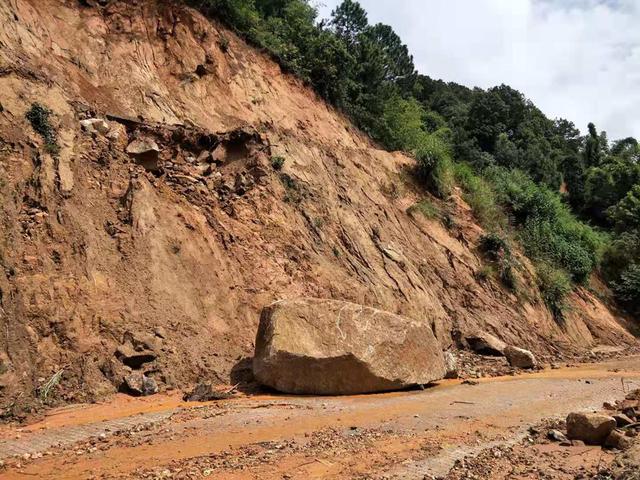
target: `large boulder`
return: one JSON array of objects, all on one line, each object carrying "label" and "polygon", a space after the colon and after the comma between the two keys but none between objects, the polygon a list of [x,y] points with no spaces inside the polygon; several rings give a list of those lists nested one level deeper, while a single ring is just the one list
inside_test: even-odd
[{"label": "large boulder", "polygon": [[504,354],[508,361],[511,366],[517,368],[528,369],[532,369],[536,367],[537,363],[536,358],[533,353],[527,350],[519,348],[513,346],[509,346],[504,349]]},{"label": "large boulder", "polygon": [[571,413],[567,418],[567,435],[570,440],[580,440],[591,445],[603,445],[611,433],[616,427],[616,423],[615,419],[607,415],[592,413]]},{"label": "large boulder", "polygon": [[281,392],[297,394],[338,395],[391,391],[442,379],[446,373],[444,356],[429,324],[375,309],[340,301],[311,299],[277,301],[263,310],[257,335],[255,356],[253,362],[254,375],[258,381]]}]

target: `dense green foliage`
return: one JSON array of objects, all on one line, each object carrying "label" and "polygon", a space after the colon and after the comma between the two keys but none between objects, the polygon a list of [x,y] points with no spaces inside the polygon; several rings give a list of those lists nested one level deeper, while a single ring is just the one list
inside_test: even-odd
[{"label": "dense green foliage", "polygon": [[34,130],[41,136],[45,143],[45,150],[55,156],[59,151],[59,147],[57,139],[57,133],[51,124],[50,119],[52,112],[48,109],[38,103],[33,103],[30,109],[26,114],[26,118],[31,124]]},{"label": "dense green foliage", "polygon": [[[565,299],[573,284],[586,282],[593,271],[600,268],[621,301],[633,309],[640,308],[640,148],[632,137],[609,144],[606,134],[590,124],[584,137],[572,122],[562,119],[550,120],[521,93],[504,84],[484,91],[438,80],[416,73],[410,52],[390,26],[381,24],[371,25],[363,8],[355,0],[343,0],[328,21],[317,22],[317,13],[307,0],[187,0],[208,14],[215,15],[250,41],[266,50],[286,69],[309,83],[321,96],[345,112],[362,129],[387,149],[400,149],[415,155],[417,176],[436,196],[447,197],[456,182],[481,223],[492,233],[519,241],[536,266],[544,299],[558,319],[561,315]],[[502,276],[512,277],[512,263],[502,268]]]}]

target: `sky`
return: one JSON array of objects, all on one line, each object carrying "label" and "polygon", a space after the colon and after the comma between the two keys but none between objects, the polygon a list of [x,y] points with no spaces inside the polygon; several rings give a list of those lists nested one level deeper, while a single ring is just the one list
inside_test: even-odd
[{"label": "sky", "polygon": [[[640,137],[640,0],[359,0],[368,13],[370,23],[382,22],[391,25],[409,47],[418,71],[434,78],[485,88],[505,83],[524,93],[550,118],[561,117],[573,121],[584,134],[589,122],[594,122],[599,130],[606,130],[611,140],[631,136]],[[321,16],[326,17],[341,0],[316,0]]]}]

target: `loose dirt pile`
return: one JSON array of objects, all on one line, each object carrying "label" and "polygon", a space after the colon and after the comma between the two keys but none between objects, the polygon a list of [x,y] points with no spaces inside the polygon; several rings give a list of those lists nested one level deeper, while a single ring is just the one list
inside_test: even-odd
[{"label": "loose dirt pile", "polygon": [[[409,174],[413,160],[403,155],[381,151],[305,87],[280,71],[279,67],[219,25],[180,5],[152,0],[98,2],[107,6],[87,7],[70,0],[18,0],[0,3],[0,266],[0,403],[3,417],[18,416],[42,404],[91,401],[125,388],[134,393],[190,386],[202,380],[235,384],[253,353],[260,309],[276,300],[304,297],[342,299],[428,322],[443,350],[457,347],[458,332],[487,331],[516,346],[531,350],[541,362],[578,356],[598,344],[628,348],[637,344],[625,321],[587,290],[578,290],[564,325],[557,325],[545,307],[524,259],[522,290],[516,296],[491,279],[478,280],[484,262],[475,247],[482,232],[458,195],[443,203],[427,198],[450,222],[427,218],[412,206],[426,199]],[[25,116],[35,105],[50,129],[43,137]]]}]

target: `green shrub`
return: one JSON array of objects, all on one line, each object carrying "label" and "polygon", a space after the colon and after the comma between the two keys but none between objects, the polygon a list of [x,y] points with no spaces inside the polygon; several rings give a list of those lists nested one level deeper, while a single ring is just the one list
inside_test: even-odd
[{"label": "green shrub", "polygon": [[301,203],[304,198],[305,194],[304,190],[298,183],[295,179],[286,173],[281,173],[280,178],[286,192],[285,194],[284,201],[288,203],[297,204]]},{"label": "green shrub", "polygon": [[491,278],[496,277],[496,271],[494,267],[490,265],[484,265],[476,272],[475,276],[478,281],[483,282],[487,281]]},{"label": "green shrub", "polygon": [[604,277],[607,281],[612,282],[618,281],[625,270],[630,264],[640,264],[640,230],[634,230],[623,233],[608,244],[603,254],[601,264],[601,269]]},{"label": "green shrub", "polygon": [[229,39],[226,35],[222,34],[221,34],[220,38],[218,41],[218,45],[221,50],[223,53],[227,53],[229,49],[230,45],[230,41]]},{"label": "green shrub", "polygon": [[479,223],[486,229],[496,231],[506,228],[507,220],[505,213],[496,201],[496,195],[489,183],[483,178],[475,173],[471,167],[466,164],[459,163],[454,166],[454,172],[455,180],[462,190],[464,200],[468,203]]},{"label": "green shrub", "polygon": [[638,312],[640,311],[640,264],[631,264],[622,273],[619,281],[612,284],[617,298],[629,306],[633,311]]},{"label": "green shrub", "polygon": [[496,264],[499,278],[505,287],[514,292],[517,290],[517,279],[515,273],[515,269],[516,263],[513,257],[508,241],[500,235],[496,233],[489,233],[481,237],[479,244],[479,248],[487,257],[487,259]]},{"label": "green shrub", "polygon": [[412,206],[408,209],[408,213],[418,212],[424,216],[424,217],[432,220],[440,218],[442,215],[440,208],[436,206],[433,202],[428,199],[424,199]]},{"label": "green shrub", "polygon": [[455,182],[453,170],[453,165],[450,154],[449,147],[444,140],[436,134],[425,134],[420,137],[420,141],[418,145],[415,149],[415,154],[417,162],[417,175],[427,188],[440,198],[444,198],[451,194]]},{"label": "green shrub", "polygon": [[493,167],[487,170],[487,174],[495,189],[498,202],[509,211],[515,225],[519,230],[519,236],[527,255],[534,260],[546,262],[556,267],[566,269],[575,282],[585,282],[590,274],[597,266],[604,244],[604,237],[587,225],[581,222],[571,213],[558,194],[541,185],[537,185],[525,174],[516,170],[510,171],[500,167]]},{"label": "green shrub", "polygon": [[281,171],[284,166],[285,162],[285,158],[281,156],[275,156],[271,157],[271,164],[274,169],[274,170]]},{"label": "green shrub", "polygon": [[537,263],[536,269],[538,284],[543,300],[557,321],[562,321],[564,317],[564,312],[566,308],[566,297],[570,294],[573,289],[573,285],[571,279],[566,271],[554,267],[546,263]]},{"label": "green shrub", "polygon": [[515,263],[512,256],[505,256],[498,261],[498,265],[499,277],[504,286],[513,292],[516,292],[518,289],[517,279],[515,273]]},{"label": "green shrub", "polygon": [[503,237],[496,233],[490,233],[482,236],[479,243],[480,250],[488,256],[493,261],[498,261],[502,256],[511,256],[511,251],[507,242]]},{"label": "green shrub", "polygon": [[31,124],[33,129],[41,136],[45,143],[45,150],[53,155],[57,155],[59,152],[59,146],[57,142],[57,133],[51,124],[50,117],[53,113],[52,111],[38,103],[33,103],[30,109],[25,115]]}]

